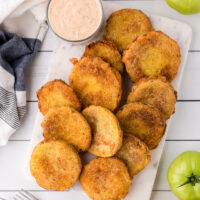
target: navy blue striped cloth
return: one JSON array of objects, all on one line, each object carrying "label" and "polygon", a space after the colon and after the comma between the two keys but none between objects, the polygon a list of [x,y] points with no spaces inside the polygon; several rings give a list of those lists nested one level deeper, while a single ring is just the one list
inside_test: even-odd
[{"label": "navy blue striped cloth", "polygon": [[35,56],[38,51],[41,41],[38,39],[21,38],[15,34],[6,32],[0,31],[0,145],[5,145],[7,142],[11,134],[16,131],[16,130],[20,125],[22,119],[26,112],[26,96],[24,76],[24,69],[29,65],[31,61]]}]

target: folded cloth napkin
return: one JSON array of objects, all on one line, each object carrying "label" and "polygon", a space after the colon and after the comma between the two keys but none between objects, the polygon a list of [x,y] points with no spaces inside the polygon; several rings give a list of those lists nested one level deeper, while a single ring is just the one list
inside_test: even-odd
[{"label": "folded cloth napkin", "polygon": [[6,17],[18,7],[24,0],[0,0],[0,23],[2,23]]},{"label": "folded cloth napkin", "polygon": [[[16,130],[21,124],[21,121],[26,112],[26,96],[24,76],[24,68],[28,66],[30,62],[36,54],[48,28],[46,21],[46,17],[44,13],[46,13],[46,9],[47,1],[41,0],[29,0],[20,5],[1,25],[0,38],[0,145],[5,145],[10,137]],[[30,25],[27,32],[27,26],[24,25],[28,23]],[[1,0],[0,1],[0,8],[1,6]],[[1,20],[1,13],[0,18]],[[8,33],[13,32],[15,33]]]}]

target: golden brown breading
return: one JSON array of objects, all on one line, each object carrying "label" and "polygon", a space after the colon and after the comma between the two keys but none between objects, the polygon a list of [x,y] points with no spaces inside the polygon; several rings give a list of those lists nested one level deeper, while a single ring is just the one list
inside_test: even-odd
[{"label": "golden brown breading", "polygon": [[136,41],[132,42],[124,52],[122,61],[125,63],[126,69],[132,81],[136,82],[143,77],[147,77],[166,76],[167,81],[171,82],[175,77],[177,73],[180,63],[180,49],[176,41],[173,40],[168,36],[160,31],[153,31],[137,38]]},{"label": "golden brown breading", "polygon": [[123,9],[115,12],[111,14],[112,15],[108,18],[107,23],[104,34],[105,39],[111,41],[116,45],[120,52],[121,52],[126,49],[127,46],[139,36],[144,34],[152,30],[152,26],[150,21],[149,19],[142,11],[134,9]]},{"label": "golden brown breading", "polygon": [[94,160],[93,160],[85,166],[84,167],[82,173],[80,177],[80,183],[82,187],[89,197],[93,200],[120,200],[126,196],[128,194],[131,182],[131,179],[129,174],[127,168],[123,162],[118,159],[113,157],[114,158],[98,158]]},{"label": "golden brown breading", "polygon": [[42,88],[37,91],[38,102],[39,108],[42,114],[45,115],[51,108],[63,106],[70,106],[74,108],[79,111],[80,111],[81,107],[81,105],[75,93],[74,92],[64,81],[60,80],[56,80],[48,82],[42,87]]},{"label": "golden brown breading", "polygon": [[142,103],[137,102],[135,103],[131,103],[127,104],[120,108],[116,115],[120,123],[122,130],[126,133],[132,134],[140,139],[145,143],[146,143],[150,150],[156,148],[162,137],[164,133],[166,124],[159,110],[149,105],[142,104]]},{"label": "golden brown breading", "polygon": [[87,120],[90,125],[92,129],[92,134],[93,136],[91,145],[88,151],[93,154],[97,156],[104,157],[110,157],[112,156],[118,151],[122,144],[122,138],[123,134],[120,127],[119,123],[116,117],[112,112],[107,109],[100,106],[90,106],[85,109],[84,109],[82,113]]},{"label": "golden brown breading", "polygon": [[84,57],[79,61],[75,59],[70,60],[74,63],[74,67],[70,76],[70,85],[74,90],[77,94],[84,107],[86,107],[89,105],[97,105],[105,107],[113,111],[118,105],[120,101],[121,97],[122,90],[121,85],[121,76],[117,70],[113,68],[111,68],[109,64],[103,61],[101,58],[97,57],[88,56]]},{"label": "golden brown breading", "polygon": [[48,141],[43,141],[36,146],[32,154],[30,165],[31,174],[35,178],[38,185],[45,189],[50,190],[54,190],[61,191],[66,190],[73,186],[78,179],[81,171],[82,166],[81,161],[77,152],[72,146],[61,140],[50,140]]},{"label": "golden brown breading", "polygon": [[114,44],[112,42],[104,40],[99,40],[101,41],[94,42],[85,47],[85,51],[83,55],[84,56],[96,56],[101,58],[106,62],[107,62],[113,67],[118,70],[118,71],[123,72],[123,64],[121,60],[121,55]]},{"label": "golden brown breading", "polygon": [[138,138],[132,135],[128,134],[124,134],[123,140],[123,144],[119,151],[117,152],[116,157],[118,157],[120,159],[127,165],[129,172],[131,176],[132,177],[137,174],[146,167],[151,160],[151,157],[150,152],[146,144],[144,143]]},{"label": "golden brown breading", "polygon": [[86,151],[90,147],[91,141],[91,129],[85,118],[77,111],[74,108],[70,107],[59,107],[57,108],[53,108],[46,114],[44,119],[42,123],[43,131],[44,138],[47,139],[53,138],[66,140],[66,142],[74,146],[79,151]]},{"label": "golden brown breading", "polygon": [[177,97],[177,93],[174,90],[170,83],[166,81],[165,77],[159,77],[157,78],[144,78],[138,81],[132,88],[127,100],[127,103],[138,102],[142,102],[140,103],[151,105],[159,109],[163,115],[164,118],[167,119],[174,113],[175,109],[175,105]]}]

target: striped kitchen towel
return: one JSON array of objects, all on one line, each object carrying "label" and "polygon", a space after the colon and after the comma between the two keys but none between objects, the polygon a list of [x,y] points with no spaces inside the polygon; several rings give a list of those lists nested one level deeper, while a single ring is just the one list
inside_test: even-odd
[{"label": "striped kitchen towel", "polygon": [[[5,20],[1,26],[0,37],[0,146],[6,144],[9,138],[19,127],[26,112],[26,96],[24,76],[24,68],[28,66],[33,58],[34,58],[45,35],[48,28],[45,17],[45,8],[42,12],[44,16],[43,19],[40,14],[41,10],[37,5],[45,1],[41,0],[30,0],[25,2],[10,16]],[[25,26],[22,24],[26,24],[29,23],[30,27]],[[36,16],[41,17],[37,19]]]}]

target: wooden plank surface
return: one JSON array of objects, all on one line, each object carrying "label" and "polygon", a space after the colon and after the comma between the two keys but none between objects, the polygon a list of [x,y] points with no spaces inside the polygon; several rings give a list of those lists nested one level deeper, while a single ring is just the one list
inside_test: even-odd
[{"label": "wooden plank surface", "polygon": [[[86,199],[87,197],[85,196],[77,196],[77,194],[75,193],[71,193],[71,194],[67,192],[56,192],[38,191],[31,191],[31,193],[41,200],[58,200],[62,199],[71,200],[88,200]],[[179,200],[171,193],[173,192],[168,191],[158,192],[153,191],[151,200]],[[16,194],[16,191],[11,191],[9,192],[0,192],[0,197],[8,199],[12,199]]]},{"label": "wooden plank surface", "polygon": [[[21,188],[31,190],[44,190],[38,186],[35,182],[29,181],[25,175],[24,171],[25,169],[26,154],[30,141],[10,141],[6,147],[1,147],[0,154],[1,161],[0,170],[0,175],[1,179],[0,184],[0,191],[7,191],[20,190]],[[167,182],[166,175],[168,167],[174,158],[182,152],[188,150],[200,150],[200,141],[167,141],[165,147],[161,163],[159,167],[158,176],[154,186],[154,191],[168,191],[169,187]]]},{"label": "wooden plank surface", "polygon": [[[178,99],[181,100],[199,100],[200,98],[200,94],[199,90],[200,80],[200,52],[189,52],[188,57],[187,63],[184,71],[182,80],[180,90],[178,94]],[[52,52],[39,52],[36,58],[33,62],[30,67],[26,69],[25,74],[26,81],[27,95],[27,100],[30,101],[35,101],[37,100],[36,95],[36,91],[45,83],[46,77],[47,72],[50,65],[51,58]]]},{"label": "wooden plank surface", "polygon": [[[137,1],[134,0],[130,1],[132,0],[128,1],[130,3],[130,7],[138,9],[143,9],[141,10],[147,13],[151,13],[160,15],[175,19],[186,23],[192,27],[193,31],[193,38],[190,50],[196,51],[200,50],[200,39],[199,35],[200,31],[199,20],[200,14],[194,15],[183,15],[179,13],[171,8],[166,4],[165,0],[158,0],[150,1],[152,0],[145,1],[141,0]],[[49,31],[41,48],[41,50],[47,50],[47,51],[51,50],[55,47],[56,41],[56,39],[51,31]],[[125,6],[127,1],[120,0],[122,1],[113,1],[113,3],[121,4],[123,6],[124,4]]]},{"label": "wooden plank surface", "polygon": [[[170,127],[169,133],[167,137],[167,140],[200,140],[199,128],[200,110],[200,102],[177,102],[176,107],[176,113],[171,117],[173,118]],[[11,140],[30,140],[32,132],[31,131],[33,127],[33,123],[35,118],[38,111],[38,107],[37,102],[28,102],[28,109],[26,117],[25,117],[22,125],[10,139]]]},{"label": "wooden plank surface", "polygon": [[[200,151],[200,128],[199,124],[200,114],[200,92],[199,88],[200,84],[200,25],[199,27],[200,14],[196,15],[186,16],[180,14],[167,6],[164,0],[129,0],[131,7],[138,9],[142,9],[144,12],[157,14],[179,20],[189,24],[193,30],[193,40],[190,49],[187,64],[184,73],[178,97],[178,101],[176,105],[176,112],[173,117],[164,151],[153,191],[151,200],[178,200],[171,192],[166,179],[167,168],[171,162],[177,155],[186,150],[196,150]],[[31,133],[37,111],[37,101],[35,93],[45,82],[46,77],[53,49],[55,48],[57,40],[52,32],[48,31],[47,35],[38,55],[29,68],[25,71],[26,80],[28,107],[28,112],[24,120],[22,127],[11,137],[7,147],[0,147],[0,156],[1,160],[0,169],[0,197],[6,198],[8,200],[12,199],[16,192],[22,188],[30,190],[34,194],[41,200],[62,200],[66,199],[71,200],[88,200],[86,196],[77,193],[61,192],[51,192],[42,190],[40,187],[26,178],[24,173],[26,160],[26,154],[32,133]],[[124,5],[125,1],[113,1],[114,3],[118,3]]]},{"label": "wooden plank surface", "polygon": [[[31,191],[31,193],[41,200],[58,200],[62,199],[73,200],[87,200],[87,197],[85,196],[77,196],[77,194],[75,193],[71,193],[71,194],[67,192],[57,192],[39,191]],[[163,192],[157,191],[153,191],[152,194],[151,200],[179,200],[171,193],[173,192],[167,191],[161,191]],[[11,191],[9,192],[0,192],[0,197],[8,199],[11,199],[16,195],[17,191]]]}]

